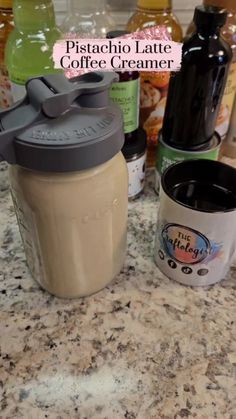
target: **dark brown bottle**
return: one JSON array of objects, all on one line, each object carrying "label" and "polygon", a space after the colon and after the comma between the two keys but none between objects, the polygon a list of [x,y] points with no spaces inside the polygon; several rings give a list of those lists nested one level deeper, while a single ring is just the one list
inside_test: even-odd
[{"label": "dark brown bottle", "polygon": [[[219,113],[216,126],[216,130],[220,135],[223,140],[226,136],[229,128],[230,120],[233,108],[234,102],[234,98],[236,91],[236,0],[203,0],[203,4],[206,6],[213,6],[218,7],[223,9],[227,9],[228,17],[226,23],[222,29],[221,34],[231,47],[233,54],[233,59],[230,68],[226,86]],[[196,29],[194,24],[192,21],[187,30],[187,35],[191,35]]]},{"label": "dark brown bottle", "polygon": [[199,6],[195,9],[194,20],[197,30],[192,36],[185,39],[183,46],[183,53],[181,70],[173,74],[171,78],[163,127],[163,140],[168,144],[178,148],[189,150],[203,146],[210,141],[214,133],[218,114],[225,87],[232,55],[231,49],[227,42],[221,37],[220,32],[221,27],[225,24],[227,17],[227,11],[215,7],[205,6]]},{"label": "dark brown bottle", "polygon": [[[124,71],[122,72],[118,72],[119,78],[119,83],[114,83],[110,91],[110,96],[113,101],[122,109],[124,118],[124,123],[125,141],[127,142],[136,140],[138,135],[140,102],[140,76],[139,72],[135,71]],[[107,39],[112,39],[117,38],[130,32],[119,30],[115,31],[111,31],[107,33]]]}]

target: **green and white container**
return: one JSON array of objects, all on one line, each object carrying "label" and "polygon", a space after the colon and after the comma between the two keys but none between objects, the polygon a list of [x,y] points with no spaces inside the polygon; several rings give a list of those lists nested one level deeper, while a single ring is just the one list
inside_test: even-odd
[{"label": "green and white container", "polygon": [[157,156],[155,172],[155,190],[159,195],[160,183],[160,179],[162,175],[167,168],[173,164],[186,160],[195,159],[199,159],[218,160],[221,143],[221,139],[219,135],[215,133],[213,138],[208,144],[196,149],[192,150],[186,150],[178,149],[168,145],[163,141],[162,134],[160,133],[158,145],[157,150]]}]

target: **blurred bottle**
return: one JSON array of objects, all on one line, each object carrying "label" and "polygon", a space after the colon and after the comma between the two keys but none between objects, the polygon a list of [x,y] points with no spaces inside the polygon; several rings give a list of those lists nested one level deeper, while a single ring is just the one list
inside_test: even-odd
[{"label": "blurred bottle", "polygon": [[60,30],[56,27],[54,9],[52,0],[13,0],[13,9],[15,28],[9,36],[6,48],[6,63],[9,75],[11,81],[13,97],[14,101],[20,100],[25,94],[25,89],[24,85],[29,78],[37,76],[55,73],[61,70],[54,70],[54,65],[52,57],[52,51],[54,43],[61,37]]},{"label": "blurred bottle", "polygon": [[14,26],[13,19],[12,4],[12,0],[0,0],[0,108],[5,108],[9,107],[12,103],[11,88],[5,63],[5,48],[8,37]]},{"label": "blurred bottle", "polygon": [[235,97],[233,109],[231,116],[230,126],[225,140],[223,143],[220,160],[236,168],[236,94]]},{"label": "blurred bottle", "polygon": [[[141,89],[140,112],[140,123],[147,133],[148,149],[148,166],[155,166],[157,140],[159,132],[162,127],[169,83],[169,72],[143,72],[141,75]],[[182,30],[180,25],[172,10],[172,0],[138,0],[136,11],[130,19],[127,25],[127,30],[130,32],[138,31],[153,26],[162,25],[166,26],[168,32],[174,41],[181,41],[182,37]]]},{"label": "blurred bottle", "polygon": [[[224,9],[228,10],[228,16],[227,21],[221,32],[222,35],[230,45],[232,49],[233,53],[233,59],[231,65],[227,82],[224,95],[220,109],[216,127],[216,129],[222,138],[225,138],[229,128],[231,114],[233,108],[234,98],[236,91],[236,0],[204,0],[203,3],[205,5],[215,6]],[[192,34],[195,30],[195,26],[192,21],[187,31],[187,35]]]},{"label": "blurred bottle", "polygon": [[105,38],[107,33],[115,28],[115,23],[112,18],[106,6],[106,0],[95,0],[91,1],[81,0],[69,0],[68,14],[62,24],[61,29],[64,34],[73,33],[71,34],[76,34],[83,38]]},{"label": "blurred bottle", "polygon": [[116,29],[119,30],[125,30],[126,28],[127,23],[127,19],[133,14],[136,7],[136,4],[137,0],[107,0],[107,2],[109,9],[116,24]]}]

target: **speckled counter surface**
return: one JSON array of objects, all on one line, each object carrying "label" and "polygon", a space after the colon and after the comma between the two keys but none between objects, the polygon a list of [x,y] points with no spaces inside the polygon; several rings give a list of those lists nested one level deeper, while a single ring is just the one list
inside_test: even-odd
[{"label": "speckled counter surface", "polygon": [[56,299],[40,289],[28,273],[10,196],[4,189],[0,195],[0,401],[0,418],[40,419],[44,418],[61,419],[67,418],[90,419],[169,419],[186,418],[209,419],[236,419],[236,272],[233,266],[226,280],[219,285],[206,289],[187,288],[169,280],[160,273],[153,262],[153,245],[157,208],[157,197],[148,184],[141,200],[130,205],[129,226],[129,249],[124,270],[109,287],[92,297],[73,301]]}]

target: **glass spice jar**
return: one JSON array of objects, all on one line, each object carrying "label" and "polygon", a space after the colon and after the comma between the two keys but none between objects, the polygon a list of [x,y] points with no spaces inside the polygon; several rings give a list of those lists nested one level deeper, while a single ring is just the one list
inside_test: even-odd
[{"label": "glass spice jar", "polygon": [[127,163],[129,178],[129,186],[128,193],[129,201],[138,198],[141,194],[144,188],[145,184],[146,160],[147,143],[145,131],[141,127],[137,131],[137,135],[135,141],[126,142],[122,150],[122,151]]}]

